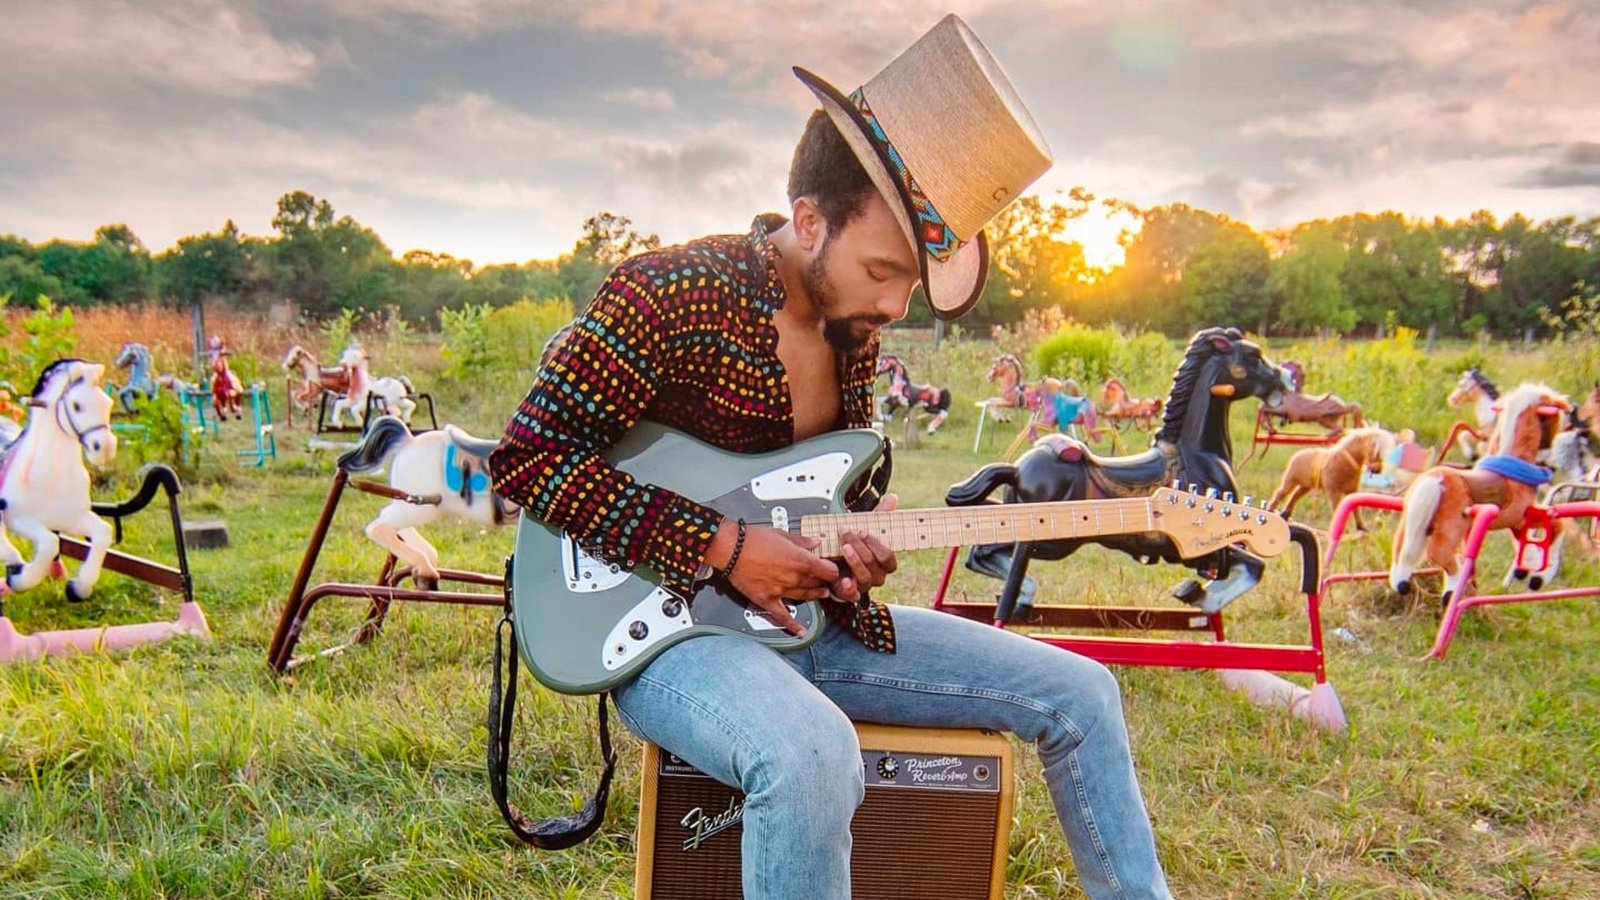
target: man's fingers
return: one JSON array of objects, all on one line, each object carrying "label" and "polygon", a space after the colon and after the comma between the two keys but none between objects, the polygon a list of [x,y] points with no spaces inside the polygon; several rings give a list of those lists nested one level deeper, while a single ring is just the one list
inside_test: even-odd
[{"label": "man's fingers", "polygon": [[898,496],[894,493],[886,493],[880,500],[874,509],[877,511],[892,511],[898,508]]},{"label": "man's fingers", "polygon": [[[855,580],[868,585],[876,586],[876,582],[872,571],[868,564],[867,557],[858,549],[859,541],[851,538],[842,544],[842,556]],[[866,553],[870,555],[870,550]]]}]

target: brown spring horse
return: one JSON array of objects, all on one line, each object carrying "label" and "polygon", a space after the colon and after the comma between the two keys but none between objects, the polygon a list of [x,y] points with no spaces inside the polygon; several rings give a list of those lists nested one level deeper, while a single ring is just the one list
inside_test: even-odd
[{"label": "brown spring horse", "polygon": [[[1313,491],[1320,491],[1328,501],[1330,510],[1335,509],[1343,497],[1360,490],[1363,472],[1381,473],[1385,457],[1396,447],[1397,439],[1394,434],[1378,427],[1366,427],[1348,431],[1337,443],[1327,448],[1308,448],[1295,453],[1288,462],[1277,490],[1268,505],[1281,511],[1287,518],[1301,499]],[[1357,530],[1365,530],[1358,508],[1353,515]]]},{"label": "brown spring horse", "polygon": [[1551,473],[1535,464],[1539,451],[1550,446],[1559,427],[1560,415],[1545,415],[1549,410],[1566,411],[1573,407],[1566,398],[1543,384],[1523,384],[1502,399],[1503,410],[1489,444],[1489,455],[1471,470],[1438,465],[1418,476],[1405,496],[1401,519],[1395,535],[1388,583],[1402,596],[1412,592],[1415,573],[1427,559],[1444,572],[1444,601],[1459,589],[1460,561],[1457,555],[1471,524],[1467,509],[1477,503],[1494,503],[1501,510],[1489,525],[1491,530],[1519,528],[1542,483],[1548,481]]}]

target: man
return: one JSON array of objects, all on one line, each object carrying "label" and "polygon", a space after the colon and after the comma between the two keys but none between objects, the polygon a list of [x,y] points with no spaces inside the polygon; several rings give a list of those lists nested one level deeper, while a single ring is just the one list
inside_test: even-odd
[{"label": "man", "polygon": [[838,428],[868,427],[880,328],[902,317],[919,282],[937,316],[954,319],[976,302],[987,269],[987,248],[980,228],[1050,165],[1044,141],[996,63],[963,22],[950,15],[850,98],[806,71],[795,71],[822,103],[797,145],[789,177],[790,217],[761,216],[746,236],[718,236],[636,257],[616,267],[538,377],[491,460],[497,488],[509,499],[612,559],[653,569],[665,587],[687,597],[701,578],[722,578],[790,631],[800,632],[781,600],[825,600],[831,620],[820,640],[787,655],[738,636],[702,637],[676,644],[613,694],[629,729],[747,794],[742,850],[745,897],[849,898],[850,821],[865,792],[852,721],[1007,730],[1035,743],[1085,889],[1094,897],[1166,897],[1167,892],[1131,762],[1117,685],[1100,664],[1013,634],[921,608],[887,608],[868,597],[896,568],[895,556],[875,539],[850,536],[837,563],[812,555],[813,542],[781,530],[735,522],[670,491],[639,483],[610,466],[601,453],[645,417],[735,452],[764,452]]}]

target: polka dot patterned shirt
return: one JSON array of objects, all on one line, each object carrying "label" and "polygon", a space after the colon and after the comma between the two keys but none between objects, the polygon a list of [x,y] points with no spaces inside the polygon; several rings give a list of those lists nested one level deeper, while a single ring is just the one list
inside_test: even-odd
[{"label": "polka dot patterned shirt", "polygon": [[[665,588],[688,598],[721,517],[715,511],[664,488],[640,482],[613,467],[602,453],[638,422],[648,418],[730,451],[750,454],[780,449],[794,443],[789,377],[777,355],[778,334],[772,316],[785,304],[785,289],[777,267],[778,253],[766,235],[786,222],[781,216],[758,216],[749,235],[714,236],[634,257],[615,267],[539,374],[490,459],[496,490],[535,517],[563,531],[606,559],[655,571]],[[839,359],[838,381],[842,391],[841,429],[870,426],[877,338],[866,347]],[[860,604],[826,603],[831,618],[876,650],[893,652],[895,635],[887,608],[865,599]]]}]

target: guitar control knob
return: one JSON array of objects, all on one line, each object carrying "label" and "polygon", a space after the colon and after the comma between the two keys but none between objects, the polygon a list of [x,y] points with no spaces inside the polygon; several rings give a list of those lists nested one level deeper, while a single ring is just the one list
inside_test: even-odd
[{"label": "guitar control knob", "polygon": [[649,626],[644,622],[639,620],[635,620],[628,626],[628,633],[631,638],[635,640],[643,640],[649,635]]},{"label": "guitar control knob", "polygon": [[663,615],[670,619],[678,617],[683,611],[683,603],[679,600],[675,598],[670,598],[663,601],[661,608]]}]

